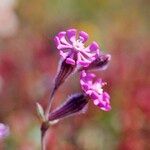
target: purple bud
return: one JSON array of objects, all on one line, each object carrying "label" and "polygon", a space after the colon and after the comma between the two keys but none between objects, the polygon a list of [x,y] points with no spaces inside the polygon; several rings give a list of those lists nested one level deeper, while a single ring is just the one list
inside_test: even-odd
[{"label": "purple bud", "polygon": [[107,68],[108,64],[111,59],[111,55],[109,54],[107,54],[103,55],[105,54],[101,55],[94,60],[88,67],[84,68],[83,67],[79,69],[79,71],[86,70],[103,70]]},{"label": "purple bud", "polygon": [[56,91],[62,83],[64,83],[67,78],[69,77],[70,74],[71,76],[71,72],[72,74],[75,69],[77,67],[70,64],[66,63],[66,59],[65,59],[60,61],[60,65],[58,71],[58,72],[55,79],[54,87],[51,94],[51,98],[50,99],[53,97]]},{"label": "purple bud", "polygon": [[59,119],[73,115],[79,113],[85,112],[85,110],[87,107],[88,100],[86,96],[83,94],[75,94],[73,95],[66,100],[64,104],[63,104],[58,108],[49,114],[49,121],[51,121]]},{"label": "purple bud", "polygon": [[9,127],[7,126],[2,123],[0,123],[0,139],[7,137],[9,134]]}]

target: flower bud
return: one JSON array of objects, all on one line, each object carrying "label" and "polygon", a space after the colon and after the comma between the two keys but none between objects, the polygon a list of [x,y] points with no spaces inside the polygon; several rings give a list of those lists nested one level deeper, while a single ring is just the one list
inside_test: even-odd
[{"label": "flower bud", "polygon": [[66,100],[64,104],[63,104],[58,108],[49,114],[49,121],[51,121],[59,119],[73,115],[79,113],[84,113],[86,111],[87,107],[88,100],[86,96],[83,94],[75,94],[73,95]]},{"label": "flower bud", "polygon": [[108,54],[103,55],[105,54],[101,55],[94,60],[88,67],[83,68],[83,67],[79,69],[79,71],[86,70],[105,70],[106,69],[111,58],[111,56],[112,55]]},{"label": "flower bud", "polygon": [[68,78],[71,73],[73,73],[73,71],[74,71],[76,66],[74,66],[65,62],[67,61],[65,59],[60,61],[60,65],[58,69],[58,72],[56,76],[54,84],[54,88],[52,89],[51,98],[53,97],[56,91],[62,83],[64,83],[67,78]]}]

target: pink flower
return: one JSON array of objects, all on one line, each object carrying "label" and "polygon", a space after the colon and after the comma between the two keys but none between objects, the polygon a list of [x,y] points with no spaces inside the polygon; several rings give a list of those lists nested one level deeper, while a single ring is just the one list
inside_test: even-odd
[{"label": "pink flower", "polygon": [[109,111],[111,109],[110,102],[110,97],[108,93],[103,91],[102,87],[107,83],[103,82],[102,81],[101,79],[97,79],[95,74],[91,73],[88,73],[83,70],[81,73],[80,79],[80,83],[83,90],[86,94],[87,95],[89,96],[92,101],[93,99],[93,103],[99,107],[101,109],[105,111]]},{"label": "pink flower", "polygon": [[81,30],[78,34],[76,29],[70,29],[66,31],[59,32],[57,36],[55,36],[55,40],[54,38],[58,50],[60,50],[60,54],[65,60],[66,58],[66,63],[73,65],[79,65],[85,67],[86,67],[94,60],[99,56],[99,47],[97,43],[96,42],[92,42],[89,46],[85,47],[85,43],[88,39],[88,35],[86,32],[82,31]]},{"label": "pink flower", "polygon": [[0,139],[7,137],[9,134],[9,127],[7,126],[2,123],[0,123]]}]

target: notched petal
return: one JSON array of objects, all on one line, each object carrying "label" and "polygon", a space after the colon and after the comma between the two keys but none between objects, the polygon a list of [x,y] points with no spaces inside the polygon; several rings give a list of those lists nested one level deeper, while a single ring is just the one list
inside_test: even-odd
[{"label": "notched petal", "polygon": [[82,31],[80,31],[79,34],[79,39],[81,39],[83,43],[87,41],[89,36],[88,35],[86,32]]},{"label": "notched petal", "polygon": [[93,42],[92,43],[89,47],[90,50],[93,51],[97,51],[95,50],[99,49],[99,46],[95,41]]},{"label": "notched petal", "polygon": [[73,43],[76,39],[77,30],[75,29],[70,29],[68,30],[67,31],[67,38]]}]

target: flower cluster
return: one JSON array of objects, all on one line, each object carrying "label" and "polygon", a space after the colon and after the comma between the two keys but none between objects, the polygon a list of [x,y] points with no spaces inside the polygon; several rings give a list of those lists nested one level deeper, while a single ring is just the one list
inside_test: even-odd
[{"label": "flower cluster", "polygon": [[59,32],[54,38],[56,46],[59,51],[62,58],[61,65],[55,80],[55,85],[52,96],[55,92],[55,88],[56,90],[67,78],[73,71],[74,70],[78,70],[79,73],[80,71],[80,81],[81,87],[83,90],[86,96],[92,100],[94,104],[98,106],[101,109],[105,111],[109,111],[111,109],[110,102],[110,97],[108,93],[103,91],[103,89],[102,89],[106,82],[102,82],[102,79],[96,79],[96,75],[92,73],[88,72],[91,70],[104,70],[107,66],[111,58],[111,55],[107,54],[102,54],[102,53],[99,46],[95,41],[90,44],[89,46],[85,47],[85,43],[88,39],[89,37],[87,33],[83,31],[79,31],[78,33],[76,29],[70,29],[68,30]]},{"label": "flower cluster", "polygon": [[98,44],[94,41],[88,46],[85,46],[85,42],[87,41],[89,36],[88,35],[86,32],[82,31],[77,32],[77,30],[75,29],[70,29],[66,31],[62,31],[57,34],[54,39],[56,46],[56,47],[59,51],[60,55],[62,59],[60,61],[57,75],[56,76],[54,86],[51,94],[51,98],[49,99],[52,99],[56,91],[59,87],[59,86],[65,82],[65,81],[69,76],[77,71],[79,72],[83,70],[89,71],[90,70],[102,70],[106,68],[111,58],[112,57],[108,54],[102,54],[102,52],[100,52],[100,48]]},{"label": "flower cluster", "polygon": [[[37,111],[38,109],[39,115],[40,113],[39,118],[44,121],[41,128],[43,133],[47,130],[48,126],[47,122],[53,123],[57,120],[76,114],[82,113],[86,111],[89,100],[92,100],[94,104],[100,108],[101,110],[108,111],[111,109],[110,102],[110,97],[108,93],[103,91],[103,87],[106,83],[101,80],[103,79],[98,79],[95,74],[90,72],[92,70],[105,70],[111,58],[111,55],[102,53],[99,46],[95,41],[90,44],[89,46],[85,46],[85,42],[87,41],[89,36],[86,32],[82,31],[77,32],[77,30],[75,29],[68,29],[70,30],[59,32],[54,38],[57,50],[59,50],[60,55],[61,57],[59,65],[57,74],[56,75],[54,85],[49,101],[48,106],[45,112],[47,113],[44,113],[43,108],[38,104]],[[60,106],[52,111],[50,111],[51,104],[53,99],[54,95],[59,87],[66,81],[70,75],[76,73],[74,72],[80,73],[80,84],[83,92],[81,93],[76,93],[71,96]]]},{"label": "flower cluster", "polygon": [[[41,132],[42,144],[45,135],[50,125],[57,123],[61,119],[74,115],[87,112],[88,104],[89,100],[92,100],[94,104],[100,108],[101,110],[108,111],[111,109],[110,102],[110,97],[108,93],[103,91],[103,87],[106,83],[101,80],[103,79],[98,79],[94,73],[88,71],[95,70],[105,70],[112,56],[108,54],[101,54],[99,46],[94,40],[89,46],[85,46],[85,43],[88,39],[88,34],[83,31],[76,32],[78,31],[75,29],[68,29],[70,30],[59,32],[54,38],[57,50],[59,51],[61,58],[59,64],[58,71],[55,78],[53,87],[48,103],[46,110],[44,111],[42,106],[37,102],[37,111],[39,119],[41,122]],[[71,75],[75,73],[75,72],[80,73],[80,84],[82,89],[82,93],[78,93],[72,94],[69,98],[65,100],[63,104],[51,111],[51,104],[55,94],[58,89],[66,80]]]}]

